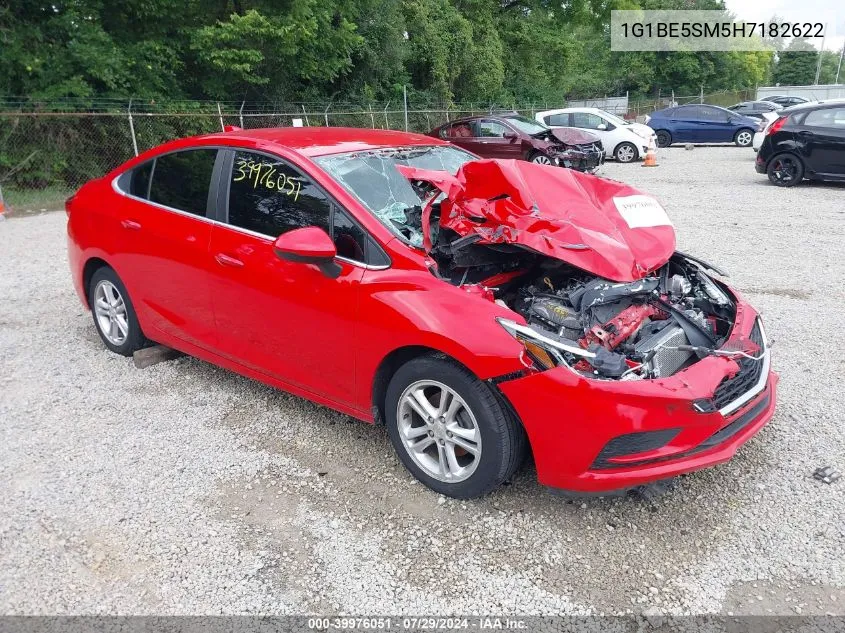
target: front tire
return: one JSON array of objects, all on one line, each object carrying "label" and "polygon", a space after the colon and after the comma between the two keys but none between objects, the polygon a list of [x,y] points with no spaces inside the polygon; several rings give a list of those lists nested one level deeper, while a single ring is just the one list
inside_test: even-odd
[{"label": "front tire", "polygon": [[97,331],[106,347],[113,352],[129,357],[136,351],[142,348],[146,342],[128,293],[124,285],[114,270],[108,267],[102,267],[95,271],[90,280],[88,293],[89,303]]},{"label": "front tire", "polygon": [[512,477],[524,460],[526,448],[525,434],[522,428],[493,389],[464,368],[440,356],[424,356],[406,363],[394,374],[387,388],[385,404],[386,423],[391,441],[402,463],[417,479],[436,492],[451,497],[465,499],[486,495]]},{"label": "front tire", "polygon": [[624,142],[615,147],[614,156],[619,163],[628,163],[632,162],[638,158],[638,152],[636,146],[628,142]]},{"label": "front tire", "polygon": [[672,143],[672,137],[670,133],[665,130],[658,130],[656,133],[656,142],[658,147],[661,148],[669,147]]},{"label": "front tire", "polygon": [[797,185],[803,180],[804,172],[804,165],[800,158],[790,153],[784,153],[776,156],[770,160],[767,169],[767,175],[771,183],[777,186],[784,187],[791,187]]},{"label": "front tire", "polygon": [[752,145],[753,139],[754,134],[752,130],[746,129],[740,129],[736,134],[734,140],[735,144],[740,147],[748,147]]},{"label": "front tire", "polygon": [[554,165],[553,161],[545,154],[541,152],[536,152],[529,158],[530,162],[537,164],[548,165]]}]

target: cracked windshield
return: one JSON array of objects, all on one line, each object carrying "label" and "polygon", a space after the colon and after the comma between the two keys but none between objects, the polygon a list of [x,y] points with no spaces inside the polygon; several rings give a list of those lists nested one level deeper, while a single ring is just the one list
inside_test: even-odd
[{"label": "cracked windshield", "polygon": [[460,166],[475,158],[468,153],[452,147],[432,146],[428,147],[392,148],[319,157],[314,160],[365,206],[371,212],[393,231],[418,247],[422,245],[422,236],[419,211],[422,201],[408,180],[396,169],[397,165],[444,171],[455,174]]}]

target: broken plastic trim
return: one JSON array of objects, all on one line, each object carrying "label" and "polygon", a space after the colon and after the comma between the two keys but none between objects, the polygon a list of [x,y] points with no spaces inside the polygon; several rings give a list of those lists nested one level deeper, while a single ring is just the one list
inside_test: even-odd
[{"label": "broken plastic trim", "polygon": [[723,277],[728,277],[729,275],[723,270],[702,259],[676,249],[675,254],[683,258],[696,264],[701,268],[707,271],[713,272]]},{"label": "broken plastic trim", "polygon": [[596,354],[574,345],[569,345],[546,337],[529,327],[503,317],[497,317],[496,320],[507,332],[516,338],[518,334],[537,342],[544,347],[551,348],[556,351],[563,351],[568,353],[586,358],[595,358]]}]

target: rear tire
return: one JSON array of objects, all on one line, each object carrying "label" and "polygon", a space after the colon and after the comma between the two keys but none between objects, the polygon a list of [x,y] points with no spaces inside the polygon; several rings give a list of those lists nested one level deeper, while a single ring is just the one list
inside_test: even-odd
[{"label": "rear tire", "polygon": [[670,133],[665,130],[658,130],[656,133],[656,143],[659,148],[669,147],[672,143],[672,137]]},{"label": "rear tire", "polygon": [[740,129],[736,134],[734,138],[735,144],[740,147],[748,147],[752,145],[754,133],[753,130],[747,129]]},{"label": "rear tire", "polygon": [[614,156],[617,161],[621,163],[628,163],[632,162],[638,158],[638,152],[636,146],[629,142],[621,142],[615,149]]},{"label": "rear tire", "polygon": [[128,293],[123,283],[113,269],[105,266],[96,270],[91,277],[88,290],[89,304],[97,331],[106,347],[113,352],[129,357],[136,351],[144,347],[146,342]]},{"label": "rear tire", "polygon": [[479,379],[466,369],[440,355],[418,357],[399,368],[388,385],[385,401],[385,417],[390,440],[402,463],[417,479],[436,492],[451,497],[465,499],[478,497],[489,493],[511,478],[524,461],[527,444],[524,430],[492,387]]},{"label": "rear tire", "polygon": [[791,187],[800,183],[803,179],[805,169],[803,163],[799,157],[793,154],[785,153],[776,156],[770,160],[767,169],[767,175],[771,183],[777,186],[784,187]]}]

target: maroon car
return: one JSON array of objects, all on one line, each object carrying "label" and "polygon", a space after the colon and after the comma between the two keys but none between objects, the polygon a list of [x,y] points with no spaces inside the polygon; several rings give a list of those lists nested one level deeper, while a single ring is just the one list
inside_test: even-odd
[{"label": "maroon car", "polygon": [[541,164],[558,165],[584,172],[594,172],[604,160],[602,143],[595,134],[575,128],[551,128],[515,113],[466,117],[452,121],[432,130],[428,135],[441,139],[447,140],[484,158],[505,159],[520,159]]}]

